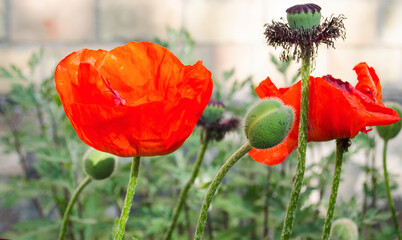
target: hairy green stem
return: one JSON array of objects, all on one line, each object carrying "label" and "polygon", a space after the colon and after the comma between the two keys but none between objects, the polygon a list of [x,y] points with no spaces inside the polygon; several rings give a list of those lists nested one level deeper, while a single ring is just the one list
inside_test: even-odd
[{"label": "hairy green stem", "polygon": [[269,239],[269,211],[270,211],[269,207],[270,191],[271,193],[270,187],[271,169],[271,168],[269,165],[267,168],[266,182],[265,195],[264,211],[263,228],[263,238],[265,239]]},{"label": "hairy green stem", "polygon": [[72,209],[72,208],[76,201],[79,195],[82,191],[92,180],[89,176],[87,176],[76,189],[71,198],[64,213],[63,221],[62,224],[59,235],[58,239],[61,240],[63,240],[66,232],[67,226]]},{"label": "hairy green stem", "polygon": [[165,234],[163,239],[166,240],[170,239],[174,229],[182,208],[185,202],[189,190],[193,184],[198,174],[201,164],[203,160],[206,149],[209,141],[207,137],[206,137],[202,139],[202,140],[199,152],[190,177],[181,191],[177,202],[173,212],[172,218],[170,222],[169,226]]},{"label": "hairy green stem", "polygon": [[398,222],[397,216],[394,205],[390,190],[388,173],[387,168],[387,161],[386,157],[387,153],[388,140],[384,140],[383,155],[383,162],[384,178],[389,205],[393,220],[396,232],[399,240],[402,240],[401,234]]},{"label": "hairy green stem", "polygon": [[200,240],[203,234],[208,213],[208,210],[214,195],[215,195],[216,191],[222,180],[231,167],[243,156],[251,150],[252,148],[248,141],[244,145],[233,154],[224,164],[220,169],[215,177],[211,183],[208,190],[201,207],[199,218],[198,218],[196,231],[193,239]]},{"label": "hairy green stem", "polygon": [[311,52],[310,48],[305,50],[305,55],[302,60],[302,64],[301,71],[302,75],[301,92],[300,115],[299,129],[298,140],[298,160],[295,178],[295,180],[290,197],[283,227],[282,232],[281,239],[286,240],[290,239],[292,232],[294,222],[295,214],[299,199],[301,188],[303,183],[305,168],[306,157],[307,137],[308,118],[309,96],[310,74],[310,64]]},{"label": "hairy green stem", "polygon": [[114,231],[114,235],[113,239],[116,240],[120,240],[124,239],[124,237],[125,227],[130,213],[136,185],[138,177],[138,175],[140,164],[140,156],[134,156],[132,162],[129,181],[125,199],[122,210],[121,215],[118,221],[116,229]]},{"label": "hairy green stem", "polygon": [[336,152],[335,163],[334,174],[332,182],[332,185],[330,197],[329,204],[326,217],[322,235],[322,239],[325,240],[329,239],[332,223],[337,197],[339,184],[341,180],[341,176],[343,159],[343,154],[346,150],[347,152],[347,146],[345,150],[345,144],[342,143],[345,141],[349,141],[349,139],[339,139],[335,142],[337,142],[336,147]]}]

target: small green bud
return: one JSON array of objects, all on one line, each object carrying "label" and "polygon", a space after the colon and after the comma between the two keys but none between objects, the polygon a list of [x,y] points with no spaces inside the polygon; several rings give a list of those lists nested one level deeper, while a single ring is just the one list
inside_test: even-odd
[{"label": "small green bud", "polygon": [[117,163],[117,157],[111,154],[103,152],[101,152],[91,148],[84,155],[83,159],[84,169],[87,175],[91,177],[92,179],[97,180],[102,180],[110,177],[113,173],[116,167]]},{"label": "small green bud", "polygon": [[347,218],[341,218],[333,222],[331,229],[330,240],[358,240],[358,229],[356,223],[351,220]]},{"label": "small green bud", "polygon": [[[384,139],[385,140],[389,140],[397,136],[401,129],[402,125],[402,121],[401,120],[393,124],[385,126],[377,126],[376,129],[380,137]],[[389,108],[391,108],[398,113],[399,117],[402,117],[402,106],[397,103],[393,102],[386,102],[384,105]]]},{"label": "small green bud", "polygon": [[311,28],[311,27],[320,25],[321,15],[320,10],[322,9],[318,5],[309,3],[311,4],[306,4],[296,5],[287,9],[286,11],[287,13],[287,18],[289,26],[292,30],[298,28],[302,30]]},{"label": "small green bud", "polygon": [[290,107],[283,105],[281,101],[273,99],[268,99],[260,102],[252,107],[246,115],[245,122],[245,133],[250,143],[254,148],[261,149],[265,149],[273,147],[282,142],[286,137],[293,123],[294,117],[293,111]]}]

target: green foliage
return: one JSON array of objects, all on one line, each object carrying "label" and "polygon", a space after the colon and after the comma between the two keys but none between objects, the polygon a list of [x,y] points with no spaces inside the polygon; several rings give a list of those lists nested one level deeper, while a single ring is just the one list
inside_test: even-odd
[{"label": "green foliage", "polygon": [[[78,139],[62,108],[60,99],[55,89],[53,76],[45,77],[38,85],[32,77],[40,64],[43,54],[41,49],[28,60],[29,74],[13,65],[0,68],[0,78],[10,83],[11,89],[7,94],[6,104],[0,108],[0,122],[8,128],[1,137],[0,142],[4,154],[11,153],[17,156],[24,171],[21,176],[2,178],[0,185],[0,211],[7,209],[17,212],[18,221],[9,229],[0,229],[2,238],[36,240],[56,239],[59,229],[63,212],[74,189],[84,177],[82,158],[88,147]],[[294,152],[282,164],[269,167],[256,162],[248,156],[244,157],[232,168],[223,181],[212,204],[205,233],[205,239],[265,239],[264,232],[268,229],[269,239],[279,239],[295,171],[296,157]],[[128,221],[126,239],[161,239],[166,229],[179,192],[189,177],[200,146],[200,128],[196,129],[181,148],[169,155],[142,159],[141,167],[131,215]],[[100,182],[94,181],[82,192],[73,211],[66,239],[110,239],[113,226],[122,206],[130,169],[131,159],[121,159],[112,178]],[[371,162],[375,141],[372,135],[359,134],[355,139],[345,161],[362,152],[368,158],[367,164],[361,166],[367,176],[363,189],[367,204],[365,208],[353,198],[347,201],[338,200],[334,218],[348,217],[357,223],[363,239],[393,239],[394,233],[388,222],[390,218],[388,211],[380,208],[378,202],[385,200],[385,192],[382,176]],[[320,239],[334,163],[334,151],[322,155],[312,154],[309,161],[295,221],[294,239]],[[176,240],[192,239],[200,206],[211,181],[226,159],[244,143],[245,137],[242,129],[228,134],[223,141],[210,143],[198,176],[188,194],[188,198],[172,237]],[[244,116],[248,108],[258,100],[252,78],[241,80],[235,79],[235,69],[231,69],[215,79],[213,97],[227,106],[224,115]],[[167,40],[155,39],[162,45],[177,52],[181,60],[190,61],[194,42],[185,30],[175,31],[169,28]],[[285,77],[289,74],[289,62],[283,63],[272,57],[272,62]],[[322,143],[309,143],[309,151],[313,153],[321,151]],[[35,202],[40,204],[44,216],[39,216],[39,209],[35,208]],[[392,176],[392,187],[397,188],[396,179]],[[285,84],[291,84],[294,80],[286,80]],[[8,161],[8,156],[1,160]]]},{"label": "green foliage", "polygon": [[270,54],[270,58],[271,62],[276,68],[283,76],[283,79],[285,83],[285,85],[290,85],[295,83],[299,78],[301,74],[301,72],[299,71],[295,74],[294,74],[289,82],[288,77],[288,71],[290,66],[292,62],[292,57],[290,57],[288,61],[282,61],[274,55],[271,52]]}]

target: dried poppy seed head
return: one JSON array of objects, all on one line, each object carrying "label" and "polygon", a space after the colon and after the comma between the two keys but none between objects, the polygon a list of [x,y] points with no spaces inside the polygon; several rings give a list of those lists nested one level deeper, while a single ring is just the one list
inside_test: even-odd
[{"label": "dried poppy seed head", "polygon": [[307,52],[312,53],[310,55],[313,59],[319,45],[323,43],[329,47],[334,47],[334,40],[340,37],[340,38],[345,39],[345,30],[343,20],[346,18],[342,15],[323,19],[320,24],[321,17],[320,6],[313,4],[307,4],[303,5],[297,5],[287,9],[288,23],[274,21],[270,24],[265,24],[266,29],[264,33],[266,37],[268,45],[275,47],[280,46],[284,49],[280,57],[281,61],[288,61],[291,55],[296,61],[305,57]]},{"label": "dried poppy seed head", "polygon": [[226,133],[235,129],[239,127],[239,120],[235,117],[226,120],[222,120],[226,106],[223,103],[217,100],[213,100],[211,99],[197,123],[197,125],[203,128],[206,134],[203,136],[202,134],[202,138],[205,138],[218,141],[222,140]]},{"label": "dried poppy seed head", "polygon": [[210,124],[214,122],[220,121],[223,115],[225,108],[224,104],[219,101],[215,100],[210,100],[202,115],[202,117],[204,120],[206,124]]},{"label": "dried poppy seed head", "polygon": [[286,11],[287,13],[287,18],[289,25],[291,29],[295,29],[297,28],[302,30],[307,29],[309,29],[314,26],[318,26],[320,24],[321,16],[321,12],[320,14],[321,7],[315,4],[303,4],[301,5],[296,5],[287,9]]}]

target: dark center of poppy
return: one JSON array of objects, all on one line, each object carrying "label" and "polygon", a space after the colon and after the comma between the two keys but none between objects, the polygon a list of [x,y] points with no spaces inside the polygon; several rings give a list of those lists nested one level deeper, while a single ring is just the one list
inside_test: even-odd
[{"label": "dark center of poppy", "polygon": [[353,87],[347,82],[343,82],[342,80],[332,77],[332,75],[327,75],[323,77],[323,79],[330,83],[333,86],[343,91],[345,91],[351,93],[353,92]]}]

